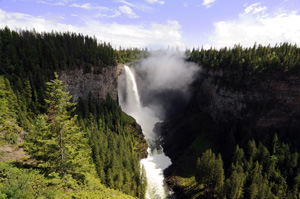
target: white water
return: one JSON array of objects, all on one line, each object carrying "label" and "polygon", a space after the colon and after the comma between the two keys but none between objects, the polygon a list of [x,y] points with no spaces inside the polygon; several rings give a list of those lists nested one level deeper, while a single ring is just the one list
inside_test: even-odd
[{"label": "white water", "polygon": [[[141,165],[143,165],[146,171],[148,185],[146,191],[146,199],[162,199],[168,196],[167,190],[163,182],[164,179],[163,172],[164,169],[171,165],[171,159],[165,155],[162,148],[156,144],[159,138],[152,130],[157,122],[160,122],[152,110],[147,107],[142,107],[140,101],[140,97],[138,91],[137,86],[134,75],[128,66],[125,65],[125,79],[126,85],[119,85],[119,102],[123,110],[128,114],[134,117],[141,126],[147,142],[150,148],[148,148],[148,158],[141,160]],[[124,91],[126,92],[125,99],[122,94]],[[120,80],[122,79],[120,76]]]},{"label": "white water", "polygon": [[[128,66],[125,65],[126,81],[127,84],[126,84],[129,89],[129,91],[127,97],[127,104],[126,106],[136,107],[136,108],[140,109],[140,102],[139,95],[135,79],[134,75]],[[132,103],[137,103],[135,104],[130,104]]]}]

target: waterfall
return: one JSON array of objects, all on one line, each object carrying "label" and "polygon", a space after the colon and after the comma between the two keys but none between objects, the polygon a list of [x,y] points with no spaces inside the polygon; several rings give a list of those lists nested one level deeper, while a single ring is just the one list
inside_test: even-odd
[{"label": "waterfall", "polygon": [[146,171],[147,180],[146,197],[148,199],[162,199],[168,196],[167,190],[163,182],[164,179],[163,172],[164,169],[171,165],[171,159],[165,155],[161,146],[156,146],[160,138],[153,132],[154,125],[160,121],[155,115],[153,111],[147,107],[143,107],[140,102],[140,98],[134,74],[129,67],[125,65],[125,72],[124,76],[120,77],[119,82],[119,102],[123,110],[128,114],[135,118],[137,122],[141,125],[146,140],[149,146],[148,151],[148,158],[141,160],[141,165],[143,165]]},{"label": "waterfall", "polygon": [[[140,100],[136,83],[134,75],[128,66],[125,65],[125,69],[126,77],[129,77],[125,79],[127,80],[127,86],[129,89],[127,91],[127,98],[128,98],[127,102],[130,103],[136,103],[136,108],[140,109]],[[134,106],[134,104],[129,104],[129,106]]]}]

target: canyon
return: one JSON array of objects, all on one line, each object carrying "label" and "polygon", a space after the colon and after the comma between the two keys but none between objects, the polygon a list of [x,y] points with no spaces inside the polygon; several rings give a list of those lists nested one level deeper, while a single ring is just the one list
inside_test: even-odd
[{"label": "canyon", "polygon": [[118,77],[124,69],[124,64],[119,64],[116,66],[110,67],[106,67],[102,68],[100,72],[96,70],[92,67],[90,72],[86,72],[82,69],[67,70],[63,70],[59,72],[59,77],[64,83],[64,84],[68,85],[67,91],[72,95],[74,101],[77,101],[79,97],[86,99],[90,93],[98,99],[105,99],[108,94],[110,95],[112,99],[117,100],[118,98]]},{"label": "canyon", "polygon": [[[189,89],[191,96],[184,109],[179,111],[180,113],[172,117],[168,116],[163,123],[157,123],[154,130],[164,138],[162,145],[167,156],[169,156],[174,164],[165,171],[165,182],[177,193],[178,198],[185,197],[183,188],[177,185],[173,178],[181,172],[177,170],[182,166],[182,156],[185,155],[195,140],[199,138],[199,129],[194,127],[196,123],[202,129],[201,123],[204,116],[210,122],[219,126],[230,126],[233,122],[242,125],[251,123],[252,127],[262,131],[275,130],[287,132],[286,136],[294,137],[298,143],[298,133],[300,126],[298,122],[300,118],[300,81],[297,74],[287,73],[282,74],[274,73],[262,77],[258,76],[254,76],[243,80],[243,85],[239,88],[225,82],[226,80],[235,76],[231,70],[222,70],[202,69],[192,84]],[[99,99],[105,99],[108,93],[115,100],[119,100],[118,91],[118,78],[124,70],[124,65],[120,64],[118,66],[112,67],[104,68],[101,73],[94,73],[93,70],[89,73],[85,73],[81,70],[65,71],[60,71],[60,79],[69,85],[68,90],[75,101],[79,98],[87,98],[90,92]],[[145,142],[144,137],[141,132],[142,130],[138,124],[133,124],[138,130],[141,142]],[[141,151],[143,158],[147,157],[147,149],[145,146]]]}]

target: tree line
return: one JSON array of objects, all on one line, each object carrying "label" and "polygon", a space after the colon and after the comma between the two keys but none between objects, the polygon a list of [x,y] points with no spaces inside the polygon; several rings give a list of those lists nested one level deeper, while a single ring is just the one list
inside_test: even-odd
[{"label": "tree line", "polygon": [[300,48],[295,45],[287,43],[283,43],[271,47],[270,45],[264,46],[256,43],[251,47],[244,48],[240,45],[236,45],[232,48],[225,47],[218,50],[213,48],[207,49],[201,48],[189,50],[186,51],[186,55],[188,56],[187,60],[194,62],[209,70],[217,70],[230,71],[230,73],[226,73],[223,78],[219,79],[218,80],[219,85],[238,90],[247,89],[246,81],[252,78],[260,79],[273,73],[284,73],[288,74],[299,73],[300,65]]},{"label": "tree line", "polygon": [[94,38],[73,33],[37,33],[33,31],[12,31],[8,28],[0,29],[0,146],[20,146],[28,153],[29,157],[23,157],[23,163],[0,163],[0,198],[37,198],[41,197],[52,198],[145,198],[146,181],[145,172],[139,165],[142,153],[147,144],[136,132],[134,119],[122,112],[118,104],[108,96],[105,100],[96,100],[90,95],[88,99],[81,99],[78,104],[71,102],[71,96],[65,91],[66,87],[58,78],[54,71],[80,69],[90,73],[92,67],[94,72],[101,73],[102,67],[109,67],[117,65],[117,57],[116,52],[109,43],[100,43]]},{"label": "tree line", "polygon": [[[166,171],[169,184],[184,198],[288,198],[300,198],[299,191],[299,136],[295,133],[299,130],[285,128],[277,129],[273,127],[267,128],[256,128],[257,118],[272,106],[268,101],[257,102],[249,104],[242,112],[248,115],[247,121],[240,118],[228,118],[227,122],[216,121],[206,113],[200,111],[196,100],[191,102],[184,114],[172,119],[165,124],[172,141],[180,143],[182,147],[171,147],[169,142],[167,146],[172,153],[179,153],[179,148],[181,155],[175,155],[173,165]],[[272,46],[265,46],[254,44],[254,46],[245,48],[240,45],[236,45],[232,48],[225,47],[218,50],[213,48],[207,49],[201,48],[186,51],[187,61],[195,62],[206,71],[218,74],[212,80],[217,87],[236,92],[247,93],[248,89],[255,90],[260,81],[277,76],[284,78],[290,75],[300,74],[300,48],[287,42]],[[192,88],[194,92],[198,91],[199,82],[195,82]],[[184,142],[176,137],[187,137]],[[168,126],[170,122],[174,127]]]},{"label": "tree line", "polygon": [[255,43],[253,47],[249,47],[245,48],[240,45],[236,45],[232,48],[225,47],[218,50],[212,48],[208,49],[192,49],[192,51],[187,50],[186,54],[189,55],[188,60],[195,62],[202,66],[206,68],[217,69],[226,68],[233,69],[237,72],[250,75],[260,73],[266,73],[274,71],[279,72],[285,72],[299,70],[300,50],[297,45],[293,45],[288,43],[281,43],[280,45],[270,46],[266,46],[258,45]]},{"label": "tree line", "polygon": [[[95,72],[101,73],[102,67],[114,66],[117,64],[116,57],[116,52],[109,43],[100,43],[94,38],[74,33],[67,32],[63,33],[57,32],[45,33],[39,33],[32,31],[22,30],[17,32],[6,27],[0,30],[0,75],[4,75],[10,82],[14,90],[17,94],[19,98],[25,98],[30,104],[26,104],[35,114],[41,111],[45,111],[44,103],[46,82],[54,78],[54,72],[61,70],[83,69],[86,72],[90,72],[92,67]],[[24,88],[33,90],[32,96],[28,96],[23,92]]]},{"label": "tree line", "polygon": [[119,190],[127,194],[141,198],[145,198],[145,191],[147,184],[145,170],[140,167],[141,152],[147,149],[147,145],[143,138],[137,135],[137,130],[133,127],[135,120],[123,112],[118,104],[108,94],[104,101],[93,98],[92,94],[90,93],[87,99],[79,99],[77,112],[79,116],[79,121],[87,133],[92,151],[92,155],[96,168],[97,173],[102,182],[109,187]]}]

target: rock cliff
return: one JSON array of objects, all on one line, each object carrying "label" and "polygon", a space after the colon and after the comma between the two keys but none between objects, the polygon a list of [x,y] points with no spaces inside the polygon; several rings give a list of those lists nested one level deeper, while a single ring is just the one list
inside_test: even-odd
[{"label": "rock cliff", "polygon": [[223,85],[217,80],[228,77],[228,71],[207,71],[203,70],[198,79],[195,85],[193,102],[194,108],[206,112],[218,122],[227,122],[234,118],[237,118],[241,120],[247,120],[251,117],[256,117],[256,127],[266,128],[270,127],[279,128],[289,127],[299,129],[300,127],[300,101],[300,80],[298,75],[289,73],[266,75],[262,78],[255,77],[243,80],[245,86],[241,89],[235,89],[229,86]]},{"label": "rock cliff", "polygon": [[83,69],[68,70],[60,71],[59,74],[59,79],[63,81],[64,83],[68,85],[67,91],[69,91],[72,96],[74,101],[77,101],[79,97],[86,98],[90,92],[95,97],[99,99],[105,99],[108,93],[114,100],[118,100],[118,78],[124,66],[122,63],[114,67],[106,67],[102,69],[100,73],[93,70],[92,67],[91,72],[87,73],[84,72]]},{"label": "rock cliff", "polygon": [[192,87],[192,99],[183,115],[177,115],[163,123],[157,124],[157,128],[164,137],[164,141],[163,145],[164,151],[171,159],[173,164],[164,171],[165,177],[165,182],[169,187],[176,194],[176,198],[196,198],[197,188],[191,177],[195,175],[198,159],[204,151],[210,148],[217,153],[221,153],[225,167],[229,168],[231,161],[233,152],[237,144],[244,149],[248,144],[249,140],[254,139],[267,144],[273,139],[275,133],[277,133],[279,138],[289,143],[290,148],[298,148],[300,141],[300,82],[299,75],[290,73],[278,73],[251,75],[246,78],[238,78],[238,74],[234,74],[235,71],[215,70],[204,70],[197,78]]},{"label": "rock cliff", "polygon": [[[119,64],[114,67],[104,67],[100,73],[92,69],[90,73],[86,73],[81,69],[59,71],[59,79],[63,81],[64,84],[68,85],[67,90],[73,98],[73,101],[77,101],[79,97],[86,99],[90,93],[98,99],[105,99],[108,93],[114,100],[118,100],[118,77],[122,72],[124,68],[124,64]],[[134,137],[137,142],[135,148],[136,146],[136,151],[140,156],[142,158],[146,158],[148,153],[147,150],[148,146],[144,138],[140,125],[132,118],[130,121],[130,126],[129,131]]]}]

